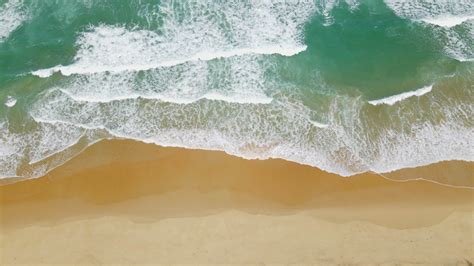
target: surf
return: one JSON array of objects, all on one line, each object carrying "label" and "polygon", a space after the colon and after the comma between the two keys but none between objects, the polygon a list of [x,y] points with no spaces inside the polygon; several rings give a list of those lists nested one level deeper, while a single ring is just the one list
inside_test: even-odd
[{"label": "surf", "polygon": [[[80,60],[72,65],[62,66],[61,65],[46,69],[42,69],[31,72],[34,75],[43,78],[49,77],[57,72],[65,76],[69,76],[75,74],[90,74],[107,72],[116,73],[131,71],[135,72],[165,67],[170,67],[183,64],[190,62],[202,61],[206,61],[237,56],[252,55],[271,55],[276,54],[284,56],[293,56],[305,50],[307,46],[283,47],[278,45],[276,46],[249,48],[242,48],[226,51],[202,52],[197,53],[188,58],[170,60],[157,62],[156,63],[142,64],[118,65],[115,63],[108,65],[98,66],[95,64],[84,63]],[[148,55],[152,57],[154,55]]]},{"label": "surf", "polygon": [[413,91],[406,92],[399,94],[380,99],[368,101],[368,103],[375,106],[378,105],[384,104],[389,105],[393,105],[399,102],[412,97],[419,97],[428,93],[431,92],[431,91],[433,87],[433,83],[432,85],[426,86]]},{"label": "surf", "polygon": [[0,42],[4,41],[8,36],[24,22],[27,18],[27,14],[22,8],[22,0],[10,0],[0,6]]}]

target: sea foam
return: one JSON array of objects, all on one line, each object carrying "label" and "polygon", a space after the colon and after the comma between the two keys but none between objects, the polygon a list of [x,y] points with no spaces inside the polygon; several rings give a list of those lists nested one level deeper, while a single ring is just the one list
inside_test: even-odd
[{"label": "sea foam", "polygon": [[419,97],[425,94],[430,92],[432,89],[433,85],[429,85],[414,91],[405,92],[400,94],[395,95],[380,99],[376,100],[368,101],[372,105],[381,105],[379,104],[393,105],[398,102],[406,99],[412,97],[416,96]]},{"label": "sea foam", "polygon": [[22,10],[22,0],[10,0],[3,4],[0,8],[0,42],[7,38],[10,34],[12,32],[26,19],[26,12]]},{"label": "sea foam", "polygon": [[16,106],[15,105],[17,101],[17,99],[15,99],[15,98],[11,96],[7,96],[7,98],[5,102],[5,106],[10,107]]},{"label": "sea foam", "polygon": [[[0,124],[0,160],[3,176],[35,177],[44,173],[93,143],[106,138],[124,138],[167,146],[224,151],[230,154],[249,159],[281,158],[316,167],[345,176],[367,171],[386,172],[408,167],[414,167],[444,160],[474,160],[472,152],[474,133],[467,125],[474,108],[470,100],[473,95],[469,91],[462,93],[463,89],[458,86],[451,88],[442,86],[433,91],[433,97],[425,97],[420,104],[394,105],[389,112],[378,113],[387,124],[375,123],[362,98],[337,96],[329,100],[329,109],[317,114],[297,99],[286,99],[278,96],[269,104],[250,104],[202,99],[188,104],[171,103],[156,99],[138,98],[99,102],[77,101],[65,93],[68,83],[42,93],[29,109],[29,113],[36,123],[34,131],[20,134],[9,131],[8,124]],[[80,85],[95,84],[96,80],[82,80]],[[55,158],[55,164],[49,164],[50,158]],[[31,169],[27,172],[17,170],[26,168]]]},{"label": "sea foam", "polygon": [[[419,105],[394,105],[395,110],[380,113],[388,116],[382,120],[392,122],[388,124],[374,124],[373,118],[364,111],[365,105],[362,99],[351,97],[335,97],[323,118],[328,124],[316,123],[311,119],[312,111],[300,103],[289,102],[281,98],[264,105],[252,105],[218,101],[201,100],[188,104],[166,103],[159,100],[138,98],[107,102],[77,102],[59,89],[45,93],[31,109],[31,115],[38,122],[54,125],[63,125],[75,130],[106,131],[114,137],[132,139],[167,146],[213,150],[218,150],[249,159],[281,158],[321,168],[327,171],[346,176],[366,171],[387,172],[406,167],[413,167],[445,160],[474,160],[472,153],[473,145],[471,139],[474,133],[465,124],[470,118],[466,115],[473,112],[473,107],[466,99],[448,96],[444,94],[458,95],[460,93],[448,91],[440,92],[434,98],[424,99],[424,103]],[[433,110],[433,118],[425,117],[420,123],[416,122],[422,114],[430,116],[432,112],[424,112],[425,108]],[[437,109],[441,100],[443,109]]]},{"label": "sea foam", "polygon": [[417,19],[439,17],[458,17],[460,18],[472,15],[474,8],[474,2],[470,0],[459,0],[455,1],[445,0],[440,1],[436,0],[384,0],[385,3],[399,16],[411,19]]},{"label": "sea foam", "polygon": [[447,28],[453,27],[457,25],[459,25],[466,21],[474,19],[474,15],[468,15],[464,16],[463,15],[459,16],[443,16],[430,18],[426,18],[420,19],[425,22],[443,27],[449,27]]},{"label": "sea foam", "polygon": [[[196,3],[200,8],[163,1],[160,5],[160,11],[164,19],[161,28],[157,30],[137,29],[128,29],[122,26],[104,25],[93,27],[80,35],[77,41],[78,51],[72,64],[33,71],[32,74],[41,77],[48,77],[58,71],[65,76],[76,75],[71,83],[61,90],[76,101],[103,102],[138,98],[155,99],[167,102],[185,104],[205,99],[240,103],[269,104],[273,99],[267,96],[264,81],[264,68],[259,61],[264,61],[261,55],[271,55],[292,56],[305,50],[306,46],[301,42],[301,32],[303,24],[311,14],[314,7],[313,0],[292,2],[252,1],[248,3],[233,2],[225,5],[210,3]],[[143,72],[145,79],[138,78],[138,72]],[[216,19],[226,17],[226,24]],[[176,17],[178,13],[185,16]]]},{"label": "sea foam", "polygon": [[74,64],[66,66],[61,65],[46,69],[37,70],[32,72],[33,75],[44,78],[51,76],[56,72],[58,72],[65,76],[69,76],[73,74],[89,74],[106,72],[117,73],[128,71],[140,71],[164,67],[170,67],[190,62],[201,61],[205,61],[236,56],[250,55],[252,54],[267,55],[278,54],[284,56],[291,56],[300,53],[306,49],[306,45],[299,45],[301,46],[289,47],[274,46],[272,47],[246,48],[241,48],[227,51],[201,52],[197,53],[188,58],[176,59],[165,61],[150,62],[146,64],[129,64],[119,65],[116,63],[111,63],[107,65],[97,66],[86,64],[80,61]]},{"label": "sea foam", "polygon": [[447,55],[460,61],[472,61],[474,58],[474,49],[472,49],[474,42],[474,1],[468,0],[463,0],[451,1],[445,0],[441,1],[427,0],[415,0],[411,1],[399,0],[384,0],[387,5],[400,17],[414,21],[421,21],[437,28],[432,29],[437,39],[444,46]]},{"label": "sea foam", "polygon": [[264,72],[265,68],[262,62],[266,61],[260,56],[240,56],[230,58],[220,59],[212,62],[204,61],[195,61],[169,67],[162,67],[142,72],[104,73],[99,73],[73,76],[66,86],[59,89],[76,101],[95,102],[107,102],[139,98],[152,99],[173,103],[186,104],[205,99],[239,103],[268,104],[273,100],[266,92],[269,88],[269,84],[265,84]]},{"label": "sea foam", "polygon": [[[43,69],[31,72],[35,75],[46,78],[56,72],[60,72],[64,75],[109,72],[138,71],[161,67],[169,67],[192,61],[202,61],[253,54],[279,54],[283,56],[291,56],[305,50],[306,46],[302,44],[300,31],[304,23],[312,13],[314,6],[313,0],[283,2],[275,1],[250,1],[250,3],[233,2],[223,5],[215,3],[195,3],[197,6],[171,1],[163,1],[160,5],[160,13],[163,20],[162,25],[158,30],[138,29],[128,29],[122,26],[110,25],[96,26],[85,32],[78,39],[78,50],[73,64],[65,66],[60,65],[47,69]],[[218,18],[225,18],[225,23],[221,22]],[[177,13],[185,15],[177,17]]]}]

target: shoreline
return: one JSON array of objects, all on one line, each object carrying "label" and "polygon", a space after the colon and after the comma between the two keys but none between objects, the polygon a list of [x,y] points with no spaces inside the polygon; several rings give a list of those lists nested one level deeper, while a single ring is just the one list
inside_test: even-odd
[{"label": "shoreline", "polygon": [[[63,165],[43,177],[0,186],[2,264],[23,263],[256,263],[264,262],[285,263],[352,263],[357,264],[376,263],[463,264],[467,261],[474,261],[474,227],[472,220],[474,213],[474,190],[467,188],[453,188],[422,180],[411,180],[407,182],[392,181],[371,173],[342,177],[311,167],[279,159],[259,160],[248,160],[229,155],[223,152],[160,147],[153,144],[122,140],[111,140],[97,143]],[[411,169],[410,175],[434,172],[442,177],[458,166],[458,162],[444,162],[424,169]],[[457,170],[473,169],[472,163]],[[409,174],[396,173],[402,177]]]},{"label": "shoreline", "polygon": [[[261,159],[259,158],[251,159],[228,153],[222,150],[215,150],[169,146],[163,146],[153,143],[144,142],[139,140],[121,139],[103,139],[82,148],[75,155],[49,170],[45,174],[35,177],[22,177],[16,176],[0,178],[0,187],[14,184],[20,182],[32,180],[39,178],[43,178],[63,167],[63,165],[68,165],[70,161],[75,161],[75,158],[79,156],[90,148],[105,142],[122,143],[136,143],[139,145],[151,145],[155,146],[159,149],[167,149],[196,151],[203,152],[220,153],[226,156],[234,157],[240,159],[252,161],[255,160],[260,161],[275,160],[300,165],[303,167],[310,167],[322,172],[341,178],[351,178],[363,175],[376,175],[391,181],[399,182],[422,181],[431,182],[438,185],[456,188],[474,189],[474,161],[454,160],[441,161],[419,166],[402,168],[388,172],[382,172],[368,171],[347,176],[341,176],[339,173],[329,172],[318,167],[289,160],[282,158],[271,158]],[[42,161],[48,163],[49,158]],[[111,157],[110,154],[106,154],[106,157]],[[53,156],[60,156],[60,154],[54,154]],[[453,172],[456,177],[453,179]],[[426,179],[426,175],[431,176]]]}]

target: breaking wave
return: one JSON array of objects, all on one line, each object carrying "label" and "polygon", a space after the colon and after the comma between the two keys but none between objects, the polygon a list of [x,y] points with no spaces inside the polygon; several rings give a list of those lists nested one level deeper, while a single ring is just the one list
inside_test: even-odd
[{"label": "breaking wave", "polygon": [[383,104],[392,105],[398,102],[411,97],[415,96],[419,97],[431,91],[433,86],[434,85],[430,85],[413,91],[405,92],[400,94],[387,97],[382,99],[369,101],[370,104],[374,105],[378,105]]}]

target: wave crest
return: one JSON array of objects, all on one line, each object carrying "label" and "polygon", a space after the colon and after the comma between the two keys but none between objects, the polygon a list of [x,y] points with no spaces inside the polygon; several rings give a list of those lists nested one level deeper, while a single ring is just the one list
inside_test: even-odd
[{"label": "wave crest", "polygon": [[400,94],[391,96],[377,100],[375,100],[369,101],[369,104],[374,105],[378,105],[382,104],[393,105],[398,102],[415,96],[419,97],[425,94],[430,92],[432,89],[433,85],[429,85],[414,91],[405,92]]},{"label": "wave crest", "polygon": [[106,71],[113,72],[145,70],[161,67],[168,67],[193,61],[207,60],[252,54],[279,54],[285,56],[290,56],[305,50],[305,45],[301,44],[301,29],[304,23],[312,13],[315,4],[310,0],[301,0],[288,2],[272,1],[266,1],[234,2],[225,4],[211,3],[193,3],[169,1],[164,1],[160,4],[159,13],[163,21],[161,27],[153,31],[143,29],[139,30],[135,29],[131,30],[121,26],[97,26],[82,34],[78,40],[78,50],[73,64],[34,71],[33,74],[42,77],[47,77],[56,72],[60,72],[64,75],[97,73]]}]

